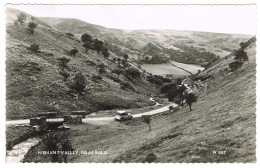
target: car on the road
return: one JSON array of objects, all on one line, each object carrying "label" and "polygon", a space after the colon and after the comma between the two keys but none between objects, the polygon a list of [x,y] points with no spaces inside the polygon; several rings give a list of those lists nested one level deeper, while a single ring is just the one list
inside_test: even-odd
[{"label": "car on the road", "polygon": [[119,121],[130,120],[134,117],[132,116],[131,113],[124,111],[117,111],[116,113],[115,120]]}]

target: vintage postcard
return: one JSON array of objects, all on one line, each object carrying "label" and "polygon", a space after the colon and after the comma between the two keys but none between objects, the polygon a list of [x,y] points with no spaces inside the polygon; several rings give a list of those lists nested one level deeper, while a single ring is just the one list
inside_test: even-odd
[{"label": "vintage postcard", "polygon": [[5,163],[11,163],[256,163],[256,17],[256,4],[240,5],[69,5],[5,4],[6,49],[6,122],[6,150]]}]

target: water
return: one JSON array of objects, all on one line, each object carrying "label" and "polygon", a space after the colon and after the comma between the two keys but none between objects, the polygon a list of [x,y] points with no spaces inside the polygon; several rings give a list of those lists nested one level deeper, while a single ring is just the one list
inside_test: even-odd
[{"label": "water", "polygon": [[26,153],[28,153],[29,149],[33,146],[37,144],[41,139],[39,138],[30,138],[18,144],[13,147],[12,150],[7,150],[6,155],[6,163],[18,163],[22,161]]}]

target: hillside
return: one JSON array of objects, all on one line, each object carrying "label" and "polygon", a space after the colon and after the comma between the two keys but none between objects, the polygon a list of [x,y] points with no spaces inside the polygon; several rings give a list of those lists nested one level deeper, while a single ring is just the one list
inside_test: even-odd
[{"label": "hillside", "polygon": [[[247,40],[252,36],[240,34],[227,34],[204,32],[189,31],[169,30],[127,30],[111,29],[96,25],[91,24],[77,19],[49,18],[39,18],[43,21],[49,24],[56,29],[60,31],[78,34],[88,33],[102,39],[107,44],[109,49],[121,56],[126,52],[132,60],[137,60],[141,63],[165,63],[168,59],[183,63],[200,65],[205,66],[217,59],[227,55],[237,48],[237,45],[241,42]],[[154,62],[152,59],[153,57],[157,59]]]},{"label": "hillside", "polygon": [[[78,151],[106,151],[107,154],[101,154],[97,155],[93,154],[70,155],[68,161],[73,162],[125,162],[129,163],[146,162],[146,157],[150,154],[154,154],[156,158],[155,162],[166,163],[164,162],[177,163],[210,163],[214,162],[221,163],[252,163],[256,162],[256,96],[256,45],[254,39],[249,46],[244,49],[247,53],[249,57],[249,62],[244,64],[241,71],[239,69],[238,76],[231,72],[222,75],[221,71],[227,67],[229,62],[233,61],[233,55],[217,63],[201,73],[201,77],[204,76],[214,75],[207,80],[208,86],[205,92],[199,92],[199,97],[197,102],[193,106],[193,111],[190,112],[187,105],[175,112],[170,112],[159,115],[153,117],[152,126],[152,131],[148,131],[148,125],[137,119],[125,122],[112,122],[103,124],[101,123],[91,124],[75,125],[67,132],[73,148]],[[24,161],[27,162],[50,162],[50,157],[46,155],[42,156],[36,155],[37,151],[45,149],[41,142],[35,149],[31,150]]]},{"label": "hillside", "polygon": [[[111,72],[118,67],[117,55],[109,51],[108,59],[101,54],[93,50],[86,51],[79,37],[70,37],[64,33],[52,28],[51,26],[35,17],[25,14],[27,18],[24,25],[15,25],[14,22],[20,12],[11,8],[7,8],[6,13],[6,105],[6,115],[8,119],[21,118],[27,118],[31,116],[35,116],[37,112],[48,111],[57,111],[65,114],[72,110],[86,110],[90,112],[99,110],[137,108],[155,104],[148,100],[150,96],[157,93],[156,87],[146,80],[142,70],[138,69],[143,76],[133,81],[125,74],[117,75]],[[81,72],[86,79],[87,86],[83,93],[78,93],[70,87],[75,78],[76,74]],[[38,24],[33,35],[30,36],[27,25],[32,20]],[[36,52],[28,49],[34,43],[38,44],[40,49]],[[63,57],[69,59],[68,64],[63,67],[59,59]],[[61,74],[63,70],[70,74],[67,80]],[[69,53],[75,47],[79,52],[74,56]],[[122,82],[129,84],[122,90]],[[121,71],[125,72],[124,67]],[[132,64],[127,66],[133,66]]]}]

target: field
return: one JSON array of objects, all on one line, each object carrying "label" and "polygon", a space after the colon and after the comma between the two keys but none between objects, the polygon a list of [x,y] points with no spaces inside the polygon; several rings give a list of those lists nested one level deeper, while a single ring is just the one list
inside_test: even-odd
[{"label": "field", "polygon": [[144,64],[142,65],[142,69],[146,70],[146,71],[155,75],[162,75],[164,76],[168,74],[172,74],[177,77],[189,75],[190,74],[185,71],[175,67],[172,65],[168,63],[166,64]]}]

